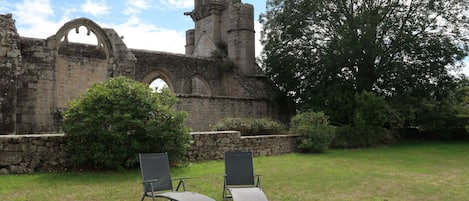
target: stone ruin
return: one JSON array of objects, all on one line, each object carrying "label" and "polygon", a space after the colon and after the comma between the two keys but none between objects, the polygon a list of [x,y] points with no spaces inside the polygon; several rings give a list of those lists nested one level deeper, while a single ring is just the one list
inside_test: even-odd
[{"label": "stone ruin", "polygon": [[[45,39],[29,38],[21,36],[17,32],[12,14],[0,15],[0,135],[56,133],[60,130],[61,114],[67,107],[68,102],[82,94],[94,83],[103,81],[109,77],[124,76],[148,84],[157,79],[163,79],[179,99],[177,109],[188,111],[187,125],[195,131],[207,130],[219,120],[226,117],[267,117],[280,120],[287,120],[291,111],[290,107],[280,104],[284,101],[278,96],[274,87],[256,65],[254,46],[254,9],[252,5],[233,0],[195,0],[195,9],[184,14],[192,18],[196,27],[186,32],[185,54],[177,54],[145,50],[129,49],[118,34],[113,29],[101,27],[91,20],[84,18],[75,19],[66,23],[53,35]],[[97,44],[93,45],[69,42],[68,36],[70,32],[84,30],[97,37]]]}]

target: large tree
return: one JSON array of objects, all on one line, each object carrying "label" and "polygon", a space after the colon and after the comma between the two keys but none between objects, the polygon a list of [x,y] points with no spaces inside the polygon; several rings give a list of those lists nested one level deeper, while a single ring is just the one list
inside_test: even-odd
[{"label": "large tree", "polygon": [[423,99],[443,99],[455,85],[456,78],[448,71],[461,68],[461,60],[468,54],[469,36],[469,5],[467,0],[267,0],[267,11],[261,15],[262,31],[262,41],[264,48],[262,55],[262,66],[266,73],[281,90],[298,102],[301,108],[325,111],[335,121],[342,123],[350,122],[352,113],[350,109],[353,105],[352,96],[363,91],[372,91],[391,100],[397,100],[411,105]]}]

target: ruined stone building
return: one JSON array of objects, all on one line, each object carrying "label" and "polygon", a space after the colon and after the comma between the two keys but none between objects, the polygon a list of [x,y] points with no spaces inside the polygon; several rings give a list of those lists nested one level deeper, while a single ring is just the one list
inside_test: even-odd
[{"label": "ruined stone building", "polygon": [[[275,94],[275,89],[259,70],[255,63],[254,40],[254,14],[252,5],[233,0],[195,0],[194,10],[184,14],[192,17],[196,28],[186,31],[186,55],[144,50],[129,49],[118,34],[113,29],[101,27],[91,20],[84,18],[75,19],[65,24],[53,35],[45,39],[30,38],[19,36],[15,26],[14,17],[10,14],[0,15],[0,134],[56,133],[60,128],[61,112],[67,108],[68,101],[84,93],[92,84],[116,76],[125,76],[147,84],[157,79],[163,79],[179,99],[177,109],[188,111],[187,125],[195,131],[207,130],[220,119],[227,117],[268,117],[281,120],[287,112],[283,110]],[[69,33],[85,29],[88,34],[94,34],[97,39],[97,45],[71,43],[68,38]]]}]

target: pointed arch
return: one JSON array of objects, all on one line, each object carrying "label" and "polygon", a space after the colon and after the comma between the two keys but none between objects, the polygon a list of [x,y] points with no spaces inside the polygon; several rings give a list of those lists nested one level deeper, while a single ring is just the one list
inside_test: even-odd
[{"label": "pointed arch", "polygon": [[141,81],[141,82],[149,85],[155,80],[160,79],[164,81],[168,86],[170,90],[176,93],[176,91],[175,91],[172,77],[170,73],[166,71],[160,69],[151,72],[144,77]]},{"label": "pointed arch", "polygon": [[107,36],[103,28],[102,28],[97,24],[91,20],[86,18],[78,18],[64,24],[57,32],[55,35],[56,45],[56,50],[58,50],[61,46],[69,44],[68,35],[69,31],[74,29],[78,33],[81,26],[85,27],[87,31],[87,35],[91,35],[91,31],[97,38],[96,48],[105,52],[106,59],[110,59],[114,53],[114,49],[112,45],[111,41]]},{"label": "pointed arch", "polygon": [[185,81],[184,88],[184,93],[188,94],[205,95],[210,96],[212,95],[212,91],[210,85],[206,80],[205,78],[198,74],[193,74],[195,75],[190,76],[190,78]]}]

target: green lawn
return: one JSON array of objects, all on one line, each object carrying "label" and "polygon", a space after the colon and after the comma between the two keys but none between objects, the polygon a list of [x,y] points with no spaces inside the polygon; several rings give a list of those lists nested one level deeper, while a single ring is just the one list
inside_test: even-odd
[{"label": "green lawn", "polygon": [[[407,200],[450,200],[469,200],[469,143],[455,142],[413,142],[368,149],[346,150],[335,150],[322,154],[290,154],[272,157],[256,157],[254,162],[256,173],[264,175],[261,180],[262,186],[270,201],[350,200]],[[142,188],[139,169],[119,172],[78,172],[20,175],[0,175],[0,200],[39,200],[43,201],[58,200],[140,200]],[[182,176],[190,176],[186,183],[187,189],[207,195],[221,201],[224,168],[223,161],[208,161],[210,162],[193,163],[189,167],[179,168],[173,168],[173,177]]]}]

